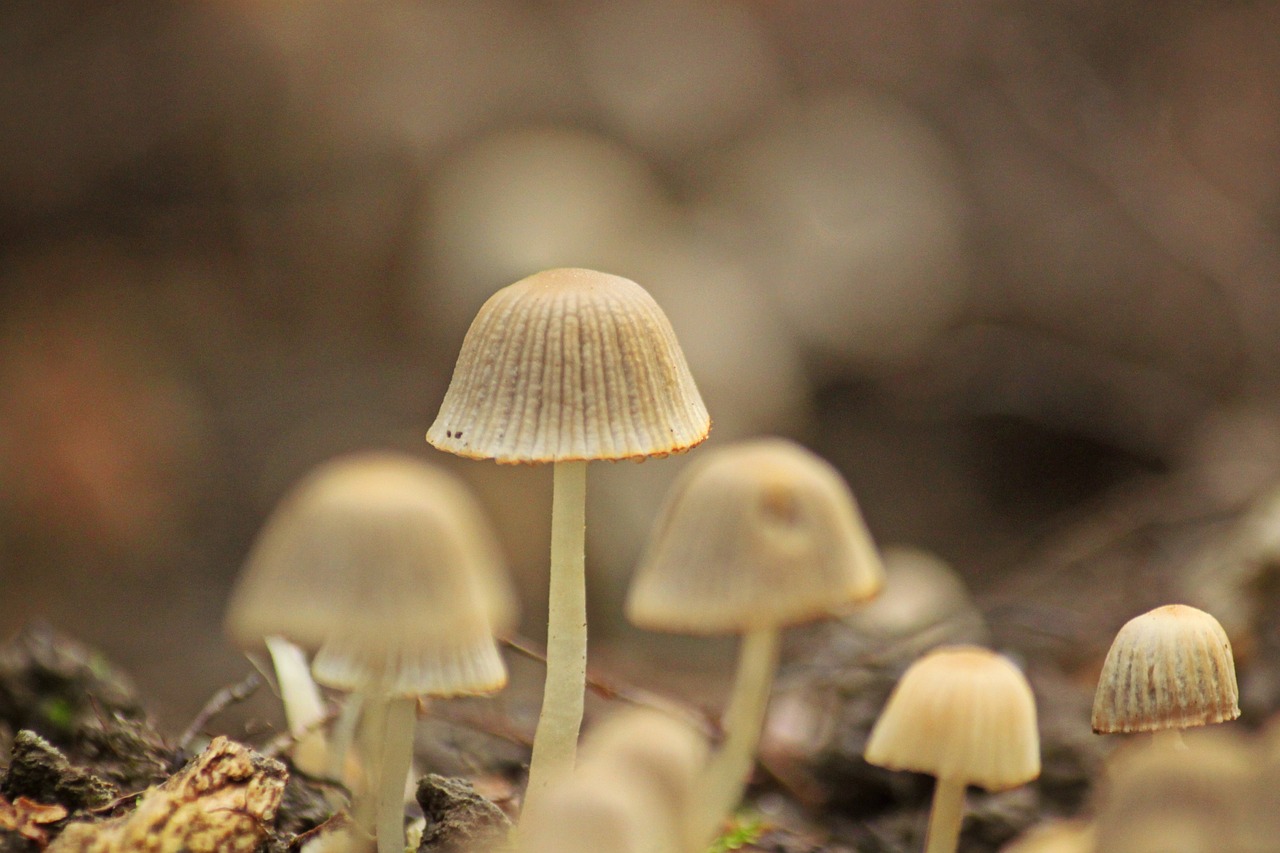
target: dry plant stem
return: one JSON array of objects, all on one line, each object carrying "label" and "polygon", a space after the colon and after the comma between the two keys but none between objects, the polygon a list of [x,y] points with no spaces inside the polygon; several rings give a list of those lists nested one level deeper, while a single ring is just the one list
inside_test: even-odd
[{"label": "dry plant stem", "polygon": [[384,720],[377,783],[377,806],[376,829],[378,853],[403,853],[405,847],[404,810],[406,779],[411,767],[417,702],[415,697],[393,697],[385,699]]},{"label": "dry plant stem", "polygon": [[568,774],[573,769],[584,704],[586,662],[585,511],[586,461],[571,461],[554,463],[546,676],[542,708],[535,733],[524,805],[525,813],[536,808],[540,797],[555,779]]},{"label": "dry plant stem", "polygon": [[294,765],[304,772],[313,775],[321,773],[328,765],[326,737],[320,726],[327,714],[318,688],[311,675],[309,664],[302,649],[280,636],[269,636],[264,641],[271,657],[289,731],[297,739],[293,751]]},{"label": "dry plant stem", "polygon": [[779,630],[775,628],[758,628],[742,637],[738,666],[729,702],[723,717],[724,741],[703,770],[698,789],[703,792],[694,827],[694,837],[703,850],[719,836],[723,820],[740,802],[754,765],[755,754],[761,734],[778,659]]},{"label": "dry plant stem", "polygon": [[931,813],[927,832],[925,853],[956,853],[963,814],[966,784],[963,780],[941,777],[936,780]]}]

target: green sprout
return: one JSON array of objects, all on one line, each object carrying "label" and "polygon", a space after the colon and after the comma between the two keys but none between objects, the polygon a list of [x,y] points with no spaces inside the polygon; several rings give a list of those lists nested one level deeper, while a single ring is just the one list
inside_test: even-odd
[{"label": "green sprout", "polygon": [[742,813],[734,817],[732,826],[715,840],[709,848],[707,853],[728,853],[739,850],[747,845],[757,841],[764,833],[768,827],[764,819],[758,815]]}]

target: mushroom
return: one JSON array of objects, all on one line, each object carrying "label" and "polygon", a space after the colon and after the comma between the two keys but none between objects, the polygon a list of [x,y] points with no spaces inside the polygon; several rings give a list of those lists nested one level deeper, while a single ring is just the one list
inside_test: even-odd
[{"label": "mushroom", "polygon": [[370,776],[378,781],[376,798],[365,793],[357,802],[357,821],[364,829],[375,823],[380,853],[399,852],[403,846],[403,790],[411,759],[417,696],[487,693],[505,685],[506,671],[492,635],[511,628],[515,611],[501,571],[501,558],[492,532],[466,489],[452,477],[411,457],[387,453],[363,453],[331,461],[309,475],[281,502],[258,537],[227,608],[227,631],[238,644],[249,646],[276,634],[318,651],[312,665],[317,682],[358,694],[363,708],[362,730],[370,752]]},{"label": "mushroom", "polygon": [[[1104,777],[1095,789],[1096,853],[1158,853],[1275,850],[1274,826],[1266,825],[1264,817],[1274,811],[1273,788],[1260,797],[1256,745],[1248,739],[1222,730],[1199,733],[1191,750],[1149,749],[1129,743],[1109,757]],[[1263,813],[1254,808],[1265,801]]]},{"label": "mushroom", "polygon": [[715,838],[720,821],[739,801],[752,768],[777,663],[780,628],[838,613],[877,594],[884,580],[881,562],[846,483],[830,464],[794,442],[773,437],[720,447],[692,463],[673,487],[633,580],[626,605],[629,620],[644,628],[692,634],[743,634],[736,677],[723,720],[725,739],[702,773],[695,834],[706,844]]},{"label": "mushroom", "polygon": [[1106,657],[1098,683],[1092,713],[1092,726],[1095,733],[1153,732],[1153,739],[1166,739],[1174,746],[1182,745],[1180,729],[1234,720],[1239,716],[1238,690],[1231,644],[1223,628],[1211,614],[1188,605],[1174,604],[1158,607],[1128,621],[1117,634]]},{"label": "mushroom", "polygon": [[607,784],[623,784],[631,797],[644,802],[652,817],[651,826],[658,849],[665,851],[697,850],[700,839],[692,837],[694,805],[702,794],[696,787],[698,774],[706,763],[708,748],[706,737],[689,723],[657,710],[635,707],[613,714],[590,730],[584,739],[578,775]]},{"label": "mushroom", "polygon": [[914,662],[903,674],[871,731],[863,757],[868,763],[894,770],[906,770],[934,775],[936,779],[925,853],[953,853],[957,848],[966,785],[975,784],[993,792],[1012,788],[1035,779],[1041,771],[1034,696],[1023,674],[1012,662],[995,652],[977,646],[948,646],[933,651]]},{"label": "mushroom", "polygon": [[643,459],[687,450],[705,440],[711,423],[667,318],[645,290],[629,279],[584,269],[553,269],[530,276],[495,293],[481,308],[466,335],[440,413],[426,435],[433,447],[462,456],[506,463],[554,463],[546,681],[529,771],[524,808],[531,809],[550,779],[572,770],[583,710],[586,654],[586,619],[584,557],[586,464],[588,460]]},{"label": "mushroom", "polygon": [[571,774],[553,779],[538,809],[521,819],[517,853],[680,853],[694,849],[687,844],[688,814],[696,796],[695,777],[706,756],[706,739],[685,722],[658,711],[645,708],[633,708],[614,714],[588,732],[584,740],[580,763]]}]

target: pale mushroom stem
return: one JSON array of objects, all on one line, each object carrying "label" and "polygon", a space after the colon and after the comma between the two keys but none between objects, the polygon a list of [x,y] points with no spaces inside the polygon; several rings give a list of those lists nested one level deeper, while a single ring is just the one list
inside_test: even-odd
[{"label": "pale mushroom stem", "polygon": [[344,698],[338,718],[333,727],[327,764],[325,771],[327,779],[343,782],[350,788],[354,786],[354,780],[347,775],[347,764],[348,754],[355,740],[355,734],[362,712],[362,708],[365,697],[363,693],[353,691]]},{"label": "pale mushroom stem", "polygon": [[740,801],[754,765],[755,754],[762,730],[778,658],[779,631],[775,628],[758,628],[744,635],[741,642],[738,665],[729,701],[722,719],[724,740],[702,772],[698,788],[702,792],[695,816],[694,837],[704,849],[718,837],[723,818],[736,807]]},{"label": "pale mushroom stem", "polygon": [[412,760],[417,701],[415,697],[393,697],[385,699],[384,719],[378,772],[376,832],[378,853],[403,853],[405,846],[404,817],[405,787]]},{"label": "pale mushroom stem", "polygon": [[370,838],[375,834],[377,814],[377,782],[380,778],[387,705],[379,689],[371,686],[366,686],[360,690],[359,704],[361,708],[357,745],[363,771],[363,779],[354,792],[351,811],[353,822],[358,830]]},{"label": "pale mushroom stem", "polygon": [[1181,730],[1175,728],[1171,729],[1157,730],[1152,733],[1152,745],[1156,748],[1179,751],[1188,749]]},{"label": "pale mushroom stem", "polygon": [[925,853],[956,853],[963,814],[966,783],[963,779],[940,777],[936,779],[931,812],[926,839]]},{"label": "pale mushroom stem", "polygon": [[585,511],[586,461],[569,461],[554,463],[546,676],[541,712],[535,733],[524,804],[525,815],[537,807],[538,800],[552,781],[571,772],[574,765],[584,703],[586,662]]}]

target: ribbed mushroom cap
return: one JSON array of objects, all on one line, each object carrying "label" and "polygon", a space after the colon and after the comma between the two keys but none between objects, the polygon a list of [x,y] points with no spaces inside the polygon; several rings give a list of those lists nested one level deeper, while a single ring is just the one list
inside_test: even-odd
[{"label": "ribbed mushroom cap", "polygon": [[640,458],[684,451],[707,438],[711,422],[667,317],[644,289],[628,279],[584,269],[554,269],[532,275],[495,293],[480,309],[464,340],[449,388],[426,439],[435,447],[461,456],[507,463]]},{"label": "ribbed mushroom cap", "polygon": [[1039,741],[1034,696],[1021,671],[1005,657],[977,646],[955,646],[938,649],[917,660],[902,676],[870,734],[864,757],[869,763],[895,770],[908,770],[961,781],[995,791],[1015,787],[1035,779],[1040,773]]},{"label": "ribbed mushroom cap", "polygon": [[1118,633],[1106,657],[1099,680],[1092,712],[1092,729],[1098,733],[1134,732],[1190,727],[1233,720],[1239,716],[1237,681],[1230,642],[1219,622],[1209,613],[1186,605],[1174,604],[1157,608],[1128,621]]},{"label": "ribbed mushroom cap", "polygon": [[313,665],[317,681],[349,690],[377,681],[391,693],[443,695],[491,691],[504,685],[507,676],[492,635],[513,627],[514,603],[502,572],[502,560],[494,535],[468,491],[453,477],[410,457],[387,453],[362,453],[332,461],[315,470],[284,498],[259,535],[228,606],[226,628],[233,641],[248,648],[275,633],[319,651]]},{"label": "ribbed mushroom cap", "polygon": [[627,602],[629,620],[645,628],[695,634],[733,633],[798,623],[839,612],[878,593],[883,583],[883,566],[847,484],[829,463],[793,442],[772,437],[709,450],[688,466],[671,490],[633,580]]}]

